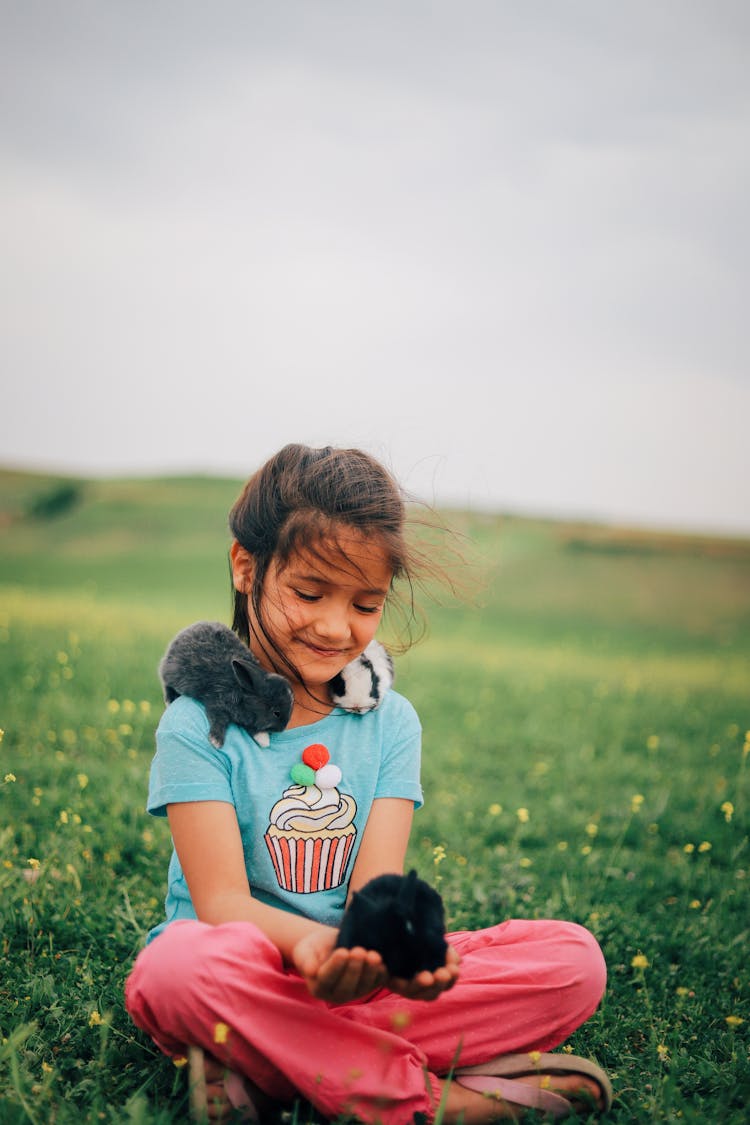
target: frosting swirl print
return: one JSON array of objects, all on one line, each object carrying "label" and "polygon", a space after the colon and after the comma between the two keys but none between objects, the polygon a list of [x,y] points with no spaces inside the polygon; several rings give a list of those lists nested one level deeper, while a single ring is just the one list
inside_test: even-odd
[{"label": "frosting swirl print", "polygon": [[304,750],[301,762],[296,763],[290,772],[293,783],[271,809],[265,839],[279,885],[282,889],[298,893],[309,893],[332,889],[344,881],[357,830],[353,822],[357,807],[354,799],[337,788],[342,778],[341,770],[331,762],[327,747],[313,743]]}]

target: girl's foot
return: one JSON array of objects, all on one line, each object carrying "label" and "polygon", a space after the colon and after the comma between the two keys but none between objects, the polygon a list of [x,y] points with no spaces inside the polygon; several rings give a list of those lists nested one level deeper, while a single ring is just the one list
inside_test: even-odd
[{"label": "girl's foot", "polygon": [[190,1092],[190,1106],[191,1120],[199,1123],[232,1121],[241,1122],[259,1122],[259,1107],[269,1108],[270,1101],[247,1079],[229,1070],[217,1059],[196,1046],[191,1046],[188,1053]]},{"label": "girl's foot", "polygon": [[553,1118],[567,1117],[572,1113],[606,1112],[611,1104],[612,1092],[609,1080],[605,1073],[589,1060],[569,1056],[541,1055],[500,1057],[486,1064],[457,1070],[446,1093],[445,1120],[448,1125],[462,1117],[465,1125],[484,1125],[497,1120],[518,1120],[531,1108]]},{"label": "girl's foot", "polygon": [[494,1121],[521,1120],[531,1107],[548,1117],[566,1117],[572,1113],[587,1113],[604,1108],[601,1102],[601,1092],[595,1083],[583,1076],[549,1076],[542,1075],[513,1080],[503,1080],[502,1092],[493,1093],[491,1087],[484,1093],[466,1088],[458,1078],[452,1083],[448,1092],[443,1121],[448,1125],[461,1121],[466,1125],[489,1125]]}]

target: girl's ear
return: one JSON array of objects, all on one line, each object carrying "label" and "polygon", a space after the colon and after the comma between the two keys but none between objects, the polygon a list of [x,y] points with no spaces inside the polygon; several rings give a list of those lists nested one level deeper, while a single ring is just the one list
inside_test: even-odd
[{"label": "girl's ear", "polygon": [[233,583],[236,590],[241,593],[247,594],[251,593],[254,565],[253,556],[235,540],[230,549],[230,555]]}]

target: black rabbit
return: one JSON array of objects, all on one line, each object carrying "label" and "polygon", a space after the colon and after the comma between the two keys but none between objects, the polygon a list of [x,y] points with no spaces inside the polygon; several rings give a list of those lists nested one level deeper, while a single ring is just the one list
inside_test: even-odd
[{"label": "black rabbit", "polygon": [[445,964],[447,949],[443,903],[437,891],[417,876],[413,868],[406,876],[391,874],[381,875],[371,880],[359,891],[354,893],[342,920],[336,946],[352,947],[359,946],[379,952],[391,976],[410,979],[421,970],[434,970]]},{"label": "black rabbit", "polygon": [[163,685],[165,702],[170,703],[180,695],[190,696],[204,705],[210,722],[209,739],[215,747],[223,746],[228,724],[234,723],[244,728],[263,746],[269,745],[268,732],[284,730],[290,718],[293,701],[292,689],[284,677],[265,671],[250,651],[228,627],[220,623],[202,621],[185,628],[173,639],[159,665],[159,675]]}]

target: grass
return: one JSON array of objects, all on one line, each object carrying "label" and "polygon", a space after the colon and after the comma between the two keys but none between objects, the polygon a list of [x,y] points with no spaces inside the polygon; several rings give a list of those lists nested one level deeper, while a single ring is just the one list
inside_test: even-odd
[{"label": "grass", "polygon": [[[609,987],[603,1007],[569,1042],[573,1050],[593,1056],[612,1073],[616,1094],[613,1122],[745,1122],[750,1097],[748,939],[748,780],[750,749],[750,544],[456,513],[455,520],[485,561],[479,605],[451,604],[432,610],[429,638],[397,662],[398,685],[417,705],[425,730],[424,771],[427,805],[416,817],[409,858],[445,897],[451,928],[479,927],[508,916],[569,918],[591,927],[602,944],[609,967]],[[225,516],[238,482],[202,480],[79,482],[73,499],[55,479],[0,472],[4,533],[0,570],[0,636],[3,740],[0,749],[0,1123],[125,1122],[162,1125],[186,1119],[186,1079],[128,1021],[122,1006],[122,986],[147,928],[160,918],[170,846],[166,827],[143,812],[154,727],[161,709],[155,666],[171,634],[196,617],[228,617]]]}]

